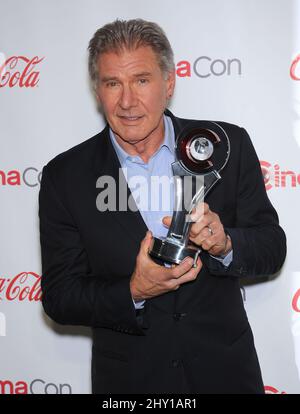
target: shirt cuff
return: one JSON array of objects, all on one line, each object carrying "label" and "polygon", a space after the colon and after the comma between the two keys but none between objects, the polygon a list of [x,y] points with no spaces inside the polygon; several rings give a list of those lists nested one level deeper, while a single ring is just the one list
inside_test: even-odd
[{"label": "shirt cuff", "polygon": [[213,258],[217,260],[223,264],[223,266],[228,267],[231,263],[233,259],[233,250],[231,250],[227,255],[223,257],[224,256],[217,256],[209,255]]},{"label": "shirt cuff", "polygon": [[132,301],[133,299],[133,303],[135,307],[135,309],[142,309],[144,306],[145,300],[139,301],[136,302],[136,300],[135,302],[133,298]]}]

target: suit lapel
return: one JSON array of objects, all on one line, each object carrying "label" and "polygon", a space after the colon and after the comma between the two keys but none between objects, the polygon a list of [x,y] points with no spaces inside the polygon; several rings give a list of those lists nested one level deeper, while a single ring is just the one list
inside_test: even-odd
[{"label": "suit lapel", "polygon": [[[116,203],[117,211],[111,212],[110,216],[119,221],[121,228],[123,228],[127,236],[129,236],[136,241],[139,242],[145,237],[146,232],[148,229],[132,197],[133,203],[135,207],[135,212],[127,208],[127,211],[119,211],[119,200],[120,202],[119,185],[120,181],[119,170],[121,167],[120,163],[112,144],[109,135],[109,126],[107,124],[104,130],[99,135],[96,151],[92,164],[92,166],[96,179],[104,175],[111,176],[115,180],[116,186]],[[175,129],[175,138],[183,126],[178,118],[175,117],[170,111],[166,110],[165,114],[171,118],[174,128]],[[131,197],[131,192],[126,182],[123,181],[126,187],[125,192],[127,201],[130,195]]]},{"label": "suit lapel", "polygon": [[[92,167],[95,178],[97,179],[101,176],[105,175],[113,177],[117,186],[116,205],[119,206],[119,170],[121,167],[117,156],[111,142],[109,135],[109,126],[107,125],[106,127],[99,135],[95,153],[92,162]],[[130,236],[136,245],[136,249],[138,252],[138,247],[141,241],[145,236],[147,229],[147,227],[138,209],[134,211],[127,209],[127,211],[118,211],[117,207],[117,211],[106,213],[108,217],[117,220],[124,233],[125,239]],[[159,296],[145,302],[147,309],[150,303],[164,311],[169,312],[174,308],[177,299],[180,293],[180,288],[178,291]],[[165,114],[171,118],[174,128],[176,138],[186,122],[174,116],[170,111],[166,110]],[[131,196],[131,192],[126,182],[126,187],[127,201],[130,194]]]},{"label": "suit lapel", "polygon": [[121,184],[127,200],[131,193],[121,169],[120,163],[113,147],[109,135],[109,128],[107,124],[105,129],[100,133],[92,166],[96,179],[102,176],[111,176],[116,184],[116,211],[109,212],[109,216],[119,222],[121,228],[125,232],[127,236],[131,237],[134,241],[139,243],[145,236],[147,229],[147,227],[139,211],[135,204],[135,211],[133,211],[128,208],[124,211],[119,211],[120,193],[119,195],[120,175],[121,173]]}]

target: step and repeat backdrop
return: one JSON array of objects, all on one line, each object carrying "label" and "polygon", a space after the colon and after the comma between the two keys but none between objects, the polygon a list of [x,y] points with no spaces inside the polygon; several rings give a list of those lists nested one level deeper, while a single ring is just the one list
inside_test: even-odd
[{"label": "step and repeat backdrop", "polygon": [[184,2],[145,0],[12,0],[5,2],[1,0],[0,29],[0,325],[0,394],[62,394],[91,392],[90,376],[91,334],[88,328],[62,327],[53,322],[42,312],[40,287],[41,269],[38,223],[38,197],[42,168],[53,157],[99,132],[105,126],[89,87],[87,67],[87,44],[98,27],[117,18],[127,19],[139,17],[159,23],[167,33],[175,52],[177,87],[170,108],[177,116],[233,122],[247,129],[258,153],[268,195],[275,206],[288,239],[288,255],[282,271],[274,277],[256,284],[244,283],[245,305],[253,330],[267,393],[285,394],[300,393],[300,253],[299,249],[300,141],[300,0],[188,0]]}]

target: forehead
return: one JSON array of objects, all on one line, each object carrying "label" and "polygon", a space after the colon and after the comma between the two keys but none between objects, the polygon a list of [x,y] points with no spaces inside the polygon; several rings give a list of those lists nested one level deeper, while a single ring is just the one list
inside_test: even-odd
[{"label": "forehead", "polygon": [[110,72],[120,72],[124,73],[137,71],[149,71],[151,72],[160,71],[160,68],[157,56],[153,50],[150,46],[141,46],[136,49],[132,50],[124,49],[118,52],[113,51],[104,53],[99,57],[98,62],[98,68],[100,76],[105,73]]}]

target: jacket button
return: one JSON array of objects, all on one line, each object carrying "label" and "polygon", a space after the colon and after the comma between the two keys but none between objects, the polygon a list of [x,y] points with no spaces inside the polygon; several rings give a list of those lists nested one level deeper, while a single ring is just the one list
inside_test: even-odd
[{"label": "jacket button", "polygon": [[179,321],[184,317],[186,316],[186,313],[174,313],[173,315],[173,319],[178,322]]},{"label": "jacket button", "polygon": [[173,360],[172,363],[172,367],[174,368],[178,368],[180,365],[180,360]]}]

